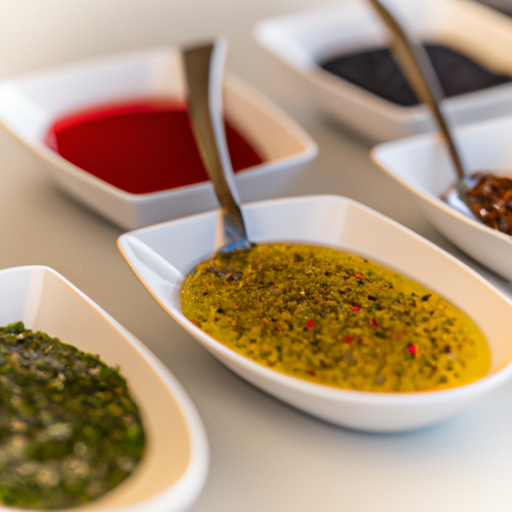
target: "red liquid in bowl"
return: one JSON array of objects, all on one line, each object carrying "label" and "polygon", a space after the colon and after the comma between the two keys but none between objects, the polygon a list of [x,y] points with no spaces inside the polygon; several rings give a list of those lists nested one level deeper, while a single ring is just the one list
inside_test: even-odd
[{"label": "red liquid in bowl", "polygon": [[[195,142],[185,106],[181,104],[158,101],[140,101],[128,104],[103,106],[74,114],[56,121],[48,132],[45,143],[67,160],[93,175],[125,191],[136,194],[144,194],[202,182],[208,179]],[[262,163],[262,159],[255,150],[233,127],[226,123],[226,135],[234,172]]]}]

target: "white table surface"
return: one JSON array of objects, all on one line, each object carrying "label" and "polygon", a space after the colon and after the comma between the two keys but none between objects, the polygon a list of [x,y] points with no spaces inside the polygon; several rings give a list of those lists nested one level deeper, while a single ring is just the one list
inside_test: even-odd
[{"label": "white table surface", "polygon": [[[194,401],[205,424],[211,449],[210,473],[203,491],[191,510],[195,512],[314,512],[507,511],[512,510],[512,383],[500,388],[454,419],[423,431],[397,435],[368,435],[329,425],[291,408],[241,380],[214,359],[174,323],[146,291],[124,261],[115,244],[121,230],[58,192],[35,160],[10,136],[0,131],[0,268],[31,264],[47,264],[69,279],[146,344],[174,373]],[[267,94],[298,120],[320,145],[319,155],[289,189],[286,195],[334,193],[351,197],[393,218],[470,263],[508,294],[512,294],[512,286],[469,261],[424,220],[413,199],[368,160],[370,145],[326,123],[306,101],[294,76],[256,45],[250,30],[258,20],[321,4],[322,0],[0,0],[0,78],[79,59],[129,49],[188,42],[214,35],[226,35],[229,45],[228,67]]]}]

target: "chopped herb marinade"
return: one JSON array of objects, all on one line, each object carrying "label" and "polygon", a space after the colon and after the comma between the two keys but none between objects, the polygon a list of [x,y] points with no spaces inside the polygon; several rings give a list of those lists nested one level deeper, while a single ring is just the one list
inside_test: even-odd
[{"label": "chopped herb marinade", "polygon": [[217,254],[195,268],[187,278],[182,289],[182,306],[184,314],[209,335],[250,359],[281,372],[317,383],[349,389],[369,391],[404,392],[445,389],[472,382],[486,374],[490,366],[490,351],[482,332],[464,313],[447,301],[408,278],[358,256],[326,247],[292,244],[259,244],[248,251],[228,254]]},{"label": "chopped herb marinade", "polygon": [[26,330],[22,321],[0,328],[0,503],[18,508],[59,509],[82,505],[100,497],[119,484],[133,472],[143,454],[145,435],[139,412],[130,395],[125,381],[117,369],[110,368],[93,355],[85,353],[43,333]]}]

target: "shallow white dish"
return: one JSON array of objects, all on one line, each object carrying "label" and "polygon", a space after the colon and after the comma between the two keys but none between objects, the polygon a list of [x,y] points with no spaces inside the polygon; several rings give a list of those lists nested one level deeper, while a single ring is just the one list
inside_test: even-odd
[{"label": "shallow white dish", "polygon": [[[440,232],[473,258],[512,282],[512,240],[510,236],[488,227],[462,214],[441,200],[439,196],[455,181],[455,173],[450,162],[445,145],[438,135],[425,134],[376,146],[371,153],[371,158],[391,176],[415,195],[426,217]],[[455,129],[454,134],[468,174],[479,170],[492,172],[498,175],[512,177],[512,117],[506,117]]]},{"label": "shallow white dish", "polygon": [[[215,208],[217,204],[212,186],[208,182],[145,194],[133,194],[120,189],[86,172],[64,159],[44,144],[45,137],[52,123],[63,116],[99,105],[134,100],[153,98],[185,102],[185,90],[180,53],[177,48],[156,48],[95,59],[44,72],[0,81],[0,124],[18,139],[37,156],[55,181],[66,193],[122,227],[131,229]],[[225,81],[224,109],[230,122],[264,158],[263,163],[238,173],[236,179],[242,200],[247,201],[279,196],[303,165],[317,154],[317,145],[297,124],[276,106],[235,76],[227,74]]]},{"label": "shallow white dish", "polygon": [[271,394],[315,416],[340,425],[369,431],[392,432],[425,427],[455,414],[508,378],[512,371],[512,302],[471,269],[438,247],[393,221],[352,200],[336,196],[311,196],[254,203],[243,207],[250,239],[256,241],[298,241],[335,246],[367,257],[407,275],[450,300],[473,318],[487,337],[492,350],[492,367],[489,375],[470,385],[443,391],[405,394],[373,393],[343,390],[311,383],[282,374],[253,362],[229,349],[200,330],[182,314],[180,292],[184,277],[196,264],[209,256],[215,248],[215,234],[219,215],[217,211],[196,215],[128,233],[120,237],[118,245],[125,258],[144,285],[167,312],[209,351],[237,374]]},{"label": "shallow white dish", "polygon": [[[45,332],[84,351],[99,355],[106,364],[119,367],[128,384],[141,412],[147,436],[146,451],[136,471],[130,477],[104,497],[79,509],[91,511],[172,512],[179,512],[188,509],[198,496],[206,479],[208,464],[208,447],[203,425],[194,406],[180,385],[165,367],[146,347],[80,291],[52,269],[40,266],[30,266],[0,270],[0,326],[22,320],[28,328]],[[21,510],[0,505],[0,511]]]},{"label": "shallow white dish", "polygon": [[[255,27],[255,36],[259,43],[299,76],[311,100],[330,117],[336,119],[374,142],[382,142],[432,130],[433,126],[430,115],[424,106],[407,107],[399,106],[320,68],[318,62],[343,53],[350,54],[377,46],[385,46],[388,39],[387,31],[366,0],[345,0],[317,10],[306,11],[262,21]],[[386,3],[416,37],[423,41],[440,43],[463,53],[490,70],[512,76],[512,55],[508,49],[512,47],[512,20],[483,5],[465,0],[387,0]],[[454,123],[461,124],[512,113],[512,82],[484,90],[449,98],[443,102],[443,107]]]}]

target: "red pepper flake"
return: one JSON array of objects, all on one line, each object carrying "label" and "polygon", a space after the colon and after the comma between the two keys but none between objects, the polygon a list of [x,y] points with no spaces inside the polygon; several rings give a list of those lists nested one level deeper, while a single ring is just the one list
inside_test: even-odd
[{"label": "red pepper flake", "polygon": [[363,274],[359,273],[356,273],[355,275],[356,279],[362,279],[364,277]]},{"label": "red pepper flake", "polygon": [[357,305],[353,305],[352,307],[352,311],[357,312],[358,312],[362,309],[361,307]]},{"label": "red pepper flake", "polygon": [[275,330],[279,331],[280,329],[281,331],[281,328],[278,324],[276,327],[275,325]]},{"label": "red pepper flake", "polygon": [[309,374],[312,376],[316,376],[316,371],[312,369],[308,369],[307,372]]},{"label": "red pepper flake", "polygon": [[352,337],[348,336],[344,336],[343,338],[343,342],[348,344],[352,343],[354,339]]},{"label": "red pepper flake", "polygon": [[306,329],[310,329],[314,327],[314,325],[315,325],[313,320],[309,320],[306,324]]},{"label": "red pepper flake", "polygon": [[412,344],[409,344],[407,348],[408,352],[412,355],[415,355],[417,351],[416,345]]},{"label": "red pepper flake", "polygon": [[371,319],[370,324],[372,327],[376,327],[378,326],[378,322],[374,317],[373,319]]}]

